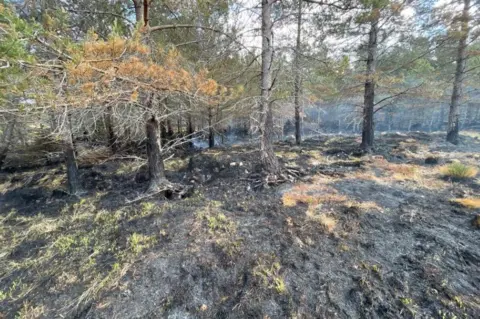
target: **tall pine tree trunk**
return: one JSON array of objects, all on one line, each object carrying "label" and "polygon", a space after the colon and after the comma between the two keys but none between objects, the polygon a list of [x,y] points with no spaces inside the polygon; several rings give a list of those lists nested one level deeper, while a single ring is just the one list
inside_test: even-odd
[{"label": "tall pine tree trunk", "polygon": [[195,131],[194,132],[194,127],[191,114],[189,113],[187,116],[187,134],[189,138],[192,138]]},{"label": "tall pine tree trunk", "polygon": [[135,12],[136,22],[138,23],[143,21],[143,0],[133,0],[134,8]]},{"label": "tall pine tree trunk", "polygon": [[167,118],[166,122],[167,128],[167,136],[169,140],[173,137],[174,133],[171,119]]},{"label": "tall pine tree trunk", "polygon": [[146,122],[147,151],[147,155],[149,174],[149,183],[148,192],[154,192],[158,191],[165,185],[166,181],[163,160],[161,152],[161,145],[159,132],[159,128],[160,124],[153,114],[152,114]]},{"label": "tall pine tree trunk", "polygon": [[464,0],[464,6],[461,19],[461,32],[458,47],[456,62],[456,70],[454,80],[449,114],[446,140],[454,144],[458,144],[459,132],[459,106],[462,98],[463,82],[465,74],[467,41],[469,34],[469,24],[470,16],[469,18],[470,0]]},{"label": "tall pine tree trunk", "polygon": [[2,144],[0,147],[0,169],[1,169],[7,156],[10,147],[13,140],[13,138],[14,134],[13,134],[15,127],[17,118],[14,114],[9,120],[9,121],[5,130],[3,133],[2,140]]},{"label": "tall pine tree trunk", "polygon": [[361,148],[369,152],[373,147],[374,141],[374,118],[375,84],[376,84],[375,77],[377,58],[377,49],[378,45],[377,41],[379,28],[378,24],[379,20],[376,16],[372,21],[370,27],[367,51],[367,65],[364,95],[363,123]]},{"label": "tall pine tree trunk", "polygon": [[297,34],[295,54],[294,67],[295,76],[294,81],[294,96],[295,118],[295,136],[296,144],[301,144],[301,129],[300,106],[301,82],[300,62],[301,48],[301,36],[302,14],[302,0],[298,0],[298,5],[297,28]]},{"label": "tall pine tree trunk", "polygon": [[208,110],[208,121],[209,135],[208,140],[209,138],[209,148],[213,148],[215,146],[214,144],[215,136],[213,124],[213,112],[211,107],[209,107]]},{"label": "tall pine tree trunk", "polygon": [[76,156],[75,148],[73,140],[71,119],[69,113],[66,117],[66,121],[63,135],[63,148],[65,159],[66,164],[67,176],[68,192],[72,195],[78,195],[82,193],[82,189],[80,181]]},{"label": "tall pine tree trunk", "polygon": [[278,174],[280,170],[279,163],[274,153],[272,140],[273,132],[273,120],[271,94],[272,79],[271,70],[273,55],[273,38],[272,27],[273,25],[271,16],[272,12],[272,7],[275,0],[262,0],[262,59],[261,82],[260,120],[261,148],[261,160],[263,167],[269,174],[276,175]]},{"label": "tall pine tree trunk", "polygon": [[[145,126],[147,150],[147,159],[149,175],[149,183],[148,192],[157,192],[163,189],[168,183],[165,176],[164,166],[161,148],[160,123],[156,118],[153,111],[154,99],[154,93],[147,93],[147,97],[145,103],[146,108],[151,112],[146,120]],[[149,6],[152,0],[143,0],[143,14],[139,17],[143,20],[143,25],[148,28],[149,24]],[[138,20],[139,16],[137,13],[137,23],[142,20]],[[134,0],[135,4],[140,1],[142,0]],[[145,42],[148,35],[147,33],[145,40]]]},{"label": "tall pine tree trunk", "polygon": [[105,115],[105,122],[108,138],[108,142],[109,146],[114,154],[116,153],[118,148],[117,145],[117,140],[114,129],[113,120],[113,113],[112,106],[108,104],[107,109]]}]

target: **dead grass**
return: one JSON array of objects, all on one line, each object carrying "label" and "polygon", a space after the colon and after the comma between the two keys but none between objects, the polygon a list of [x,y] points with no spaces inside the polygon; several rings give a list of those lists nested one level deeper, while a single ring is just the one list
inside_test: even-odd
[{"label": "dead grass", "polygon": [[473,138],[480,139],[480,132],[476,131],[463,131],[459,134],[463,135]]},{"label": "dead grass", "polygon": [[389,178],[393,180],[401,180],[399,181],[408,180],[417,180],[419,177],[419,168],[417,165],[407,164],[401,164],[391,163],[383,159],[379,160],[375,160],[372,166],[372,168],[382,169],[384,174],[387,179]]},{"label": "dead grass", "polygon": [[15,318],[24,319],[35,319],[40,318],[43,316],[44,312],[44,306],[42,305],[34,305],[27,301],[25,301],[21,309],[17,314]]},{"label": "dead grass", "polygon": [[427,167],[410,164],[400,164],[390,163],[383,159],[379,159],[366,166],[366,169],[354,172],[350,176],[350,178],[355,179],[367,180],[384,185],[390,185],[397,182],[402,182],[406,187],[411,188],[438,189],[445,189],[450,185],[447,181],[438,179],[438,169],[433,167]]},{"label": "dead grass", "polygon": [[377,210],[375,211],[383,212],[383,209],[376,203],[371,201],[363,202],[352,201],[348,201],[343,205],[348,208],[354,208],[359,210],[363,212],[366,211]]},{"label": "dead grass", "polygon": [[462,198],[458,199],[453,199],[450,201],[458,204],[466,208],[474,210],[475,209],[480,209],[480,198]]},{"label": "dead grass", "polygon": [[384,179],[380,178],[382,177],[377,176],[373,170],[367,170],[363,171],[357,171],[353,173],[350,175],[352,179],[363,180],[373,181],[379,183],[384,183]]},{"label": "dead grass", "polygon": [[316,218],[320,224],[325,230],[326,232],[331,233],[335,228],[337,224],[337,220],[332,217],[322,214]]},{"label": "dead grass", "polygon": [[107,160],[111,155],[111,150],[107,147],[97,147],[93,148],[83,148],[79,150],[77,159],[79,164],[88,165],[93,165],[101,163]]},{"label": "dead grass", "polygon": [[323,178],[315,178],[313,184],[307,184],[303,183],[295,185],[290,191],[284,193],[282,199],[284,207],[293,207],[299,204],[307,204],[306,216],[309,220],[319,224],[326,233],[332,233],[335,229],[337,225],[337,220],[332,212],[335,207],[340,211],[340,207],[354,208],[357,212],[374,211],[384,212],[382,208],[374,202],[357,202],[344,195],[338,193],[336,189],[332,188],[329,184],[335,182],[331,180]]},{"label": "dead grass", "polygon": [[180,170],[184,168],[188,165],[188,159],[172,158],[174,159],[172,159],[165,161],[164,166],[165,164],[165,169],[168,170],[176,171]]},{"label": "dead grass", "polygon": [[[349,199],[343,195],[336,194],[336,191],[325,186],[320,187],[318,186],[313,186],[304,190],[300,188],[295,188],[291,191],[284,194],[282,198],[283,205],[287,207],[293,207],[299,204],[306,204],[310,206],[316,206],[322,203],[339,203],[344,202]],[[319,193],[326,190],[331,193]]]},{"label": "dead grass", "polygon": [[392,172],[393,172],[393,174],[392,178],[398,180],[414,180],[418,178],[418,167],[414,165],[402,164],[398,164],[400,165],[389,165],[388,170]]},{"label": "dead grass", "polygon": [[327,158],[323,156],[321,152],[317,150],[309,150],[302,153],[303,154],[307,155],[309,157],[308,162],[310,165],[314,166],[328,163],[328,159]]},{"label": "dead grass", "polygon": [[294,152],[281,151],[277,151],[276,153],[275,151],[276,156],[280,157],[287,160],[294,160],[298,158],[299,157],[298,153]]}]

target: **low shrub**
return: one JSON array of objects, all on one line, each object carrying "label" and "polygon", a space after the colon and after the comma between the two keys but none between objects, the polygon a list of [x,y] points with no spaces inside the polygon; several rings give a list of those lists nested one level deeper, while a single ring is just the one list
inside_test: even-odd
[{"label": "low shrub", "polygon": [[448,165],[442,167],[440,170],[443,176],[455,179],[467,179],[472,178],[476,176],[478,172],[477,168],[463,164],[459,162],[455,162]]}]

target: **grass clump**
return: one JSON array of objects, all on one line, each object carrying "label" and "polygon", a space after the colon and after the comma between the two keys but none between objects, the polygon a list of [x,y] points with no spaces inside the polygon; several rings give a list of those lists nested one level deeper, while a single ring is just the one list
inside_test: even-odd
[{"label": "grass clump", "polygon": [[129,237],[128,241],[130,250],[135,254],[140,254],[143,250],[152,246],[156,241],[156,240],[155,236],[148,236],[136,233],[134,233]]},{"label": "grass clump", "polygon": [[257,261],[257,265],[254,267],[253,272],[254,277],[258,279],[262,284],[266,288],[275,290],[278,294],[284,294],[287,292],[287,288],[285,282],[283,278],[280,274],[281,266],[277,259],[273,256],[266,256],[265,258],[261,258]]},{"label": "grass clump", "polygon": [[463,301],[460,296],[455,296],[454,295],[453,300],[458,307],[460,308],[464,308],[465,306],[464,302]]},{"label": "grass clump", "polygon": [[221,208],[223,204],[218,201],[210,201],[207,206],[200,210],[196,214],[196,219],[203,227],[208,235],[208,240],[212,241],[214,245],[223,256],[228,258],[226,259],[229,263],[241,254],[243,239],[237,235],[237,225],[233,220],[225,215]]},{"label": "grass clump", "polygon": [[459,162],[455,162],[448,165],[444,166],[440,168],[440,171],[444,177],[447,177],[455,179],[467,179],[472,178],[476,176],[478,172],[478,169],[472,166],[469,166]]},{"label": "grass clump", "polygon": [[413,304],[413,299],[409,298],[400,298],[400,302],[401,301],[403,305],[407,306]]},{"label": "grass clump", "polygon": [[73,248],[77,243],[76,239],[74,236],[70,235],[62,235],[55,241],[54,245],[57,249],[60,254],[64,255],[71,251]]},{"label": "grass clump", "polygon": [[217,201],[211,201],[205,209],[201,210],[196,213],[196,217],[198,220],[206,222],[206,226],[207,226],[210,233],[220,235],[220,234],[235,233],[236,229],[235,223],[228,218],[221,210],[222,203]]},{"label": "grass clump", "polygon": [[332,217],[322,214],[316,218],[320,224],[324,229],[326,232],[331,233],[335,228],[337,224],[337,220]]},{"label": "grass clump", "polygon": [[25,301],[22,307],[15,317],[15,318],[26,319],[32,319],[41,318],[44,313],[44,306],[42,305],[36,306],[29,302],[30,301]]}]

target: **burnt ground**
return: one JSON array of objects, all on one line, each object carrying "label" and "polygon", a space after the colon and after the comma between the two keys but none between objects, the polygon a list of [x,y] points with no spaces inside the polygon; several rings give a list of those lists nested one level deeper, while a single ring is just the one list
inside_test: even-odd
[{"label": "burnt ground", "polygon": [[322,137],[305,141],[301,147],[280,143],[275,148],[283,163],[306,171],[300,182],[252,191],[248,179],[256,169],[259,157],[255,148],[246,146],[210,150],[166,162],[170,180],[194,185],[194,192],[186,199],[168,200],[157,197],[140,198],[146,183],[140,163],[126,160],[105,161],[96,165],[85,165],[81,171],[87,193],[81,198],[70,198],[60,190],[66,179],[61,165],[0,174],[0,318],[349,318],[480,318],[480,229],[472,222],[480,208],[462,206],[451,199],[479,198],[480,184],[478,176],[462,180],[452,180],[443,176],[439,167],[455,161],[478,167],[480,163],[480,139],[474,135],[463,136],[460,146],[443,143],[443,135],[413,133],[379,135],[374,156],[360,154],[356,137]]}]

